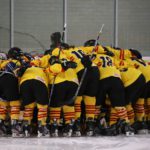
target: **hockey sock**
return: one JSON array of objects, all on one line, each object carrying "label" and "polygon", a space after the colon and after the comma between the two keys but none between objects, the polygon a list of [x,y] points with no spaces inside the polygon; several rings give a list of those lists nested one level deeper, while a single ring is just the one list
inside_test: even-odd
[{"label": "hockey sock", "polygon": [[10,110],[11,120],[18,120],[19,119],[20,111],[20,106],[21,104],[19,100],[15,100],[17,101],[10,101]]},{"label": "hockey sock", "polygon": [[117,112],[115,108],[111,107],[110,114],[109,124],[110,126],[117,123],[118,117]]},{"label": "hockey sock", "polygon": [[145,100],[143,98],[139,98],[141,99],[138,99],[136,103],[134,108],[135,112],[135,116],[138,122],[139,121],[143,121],[143,120],[145,113],[144,104]]},{"label": "hockey sock", "polygon": [[7,110],[8,102],[2,101],[0,101],[0,119],[5,120],[6,118]]},{"label": "hockey sock", "polygon": [[115,107],[115,109],[117,112],[118,118],[122,120],[126,120],[124,121],[129,122],[127,114],[127,111],[125,107]]},{"label": "hockey sock", "polygon": [[148,121],[150,121],[150,98],[148,98],[147,101],[148,113]]},{"label": "hockey sock", "polygon": [[60,121],[61,109],[61,107],[50,107],[50,122],[51,124],[55,122],[53,121],[56,120],[59,125]]},{"label": "hockey sock", "polygon": [[73,121],[71,120],[75,120],[75,110],[74,106],[69,106],[65,105],[64,107],[63,105],[63,110],[64,114],[65,124],[69,124]]},{"label": "hockey sock", "polygon": [[133,108],[131,105],[131,104],[130,104],[126,106],[128,118],[130,122],[131,126],[134,122],[135,117]]},{"label": "hockey sock", "polygon": [[109,99],[107,95],[105,102],[106,107],[105,105],[105,107],[107,110],[108,111],[104,114],[107,114],[105,115],[110,114],[112,106],[111,103],[110,99]]},{"label": "hockey sock", "polygon": [[77,96],[76,100],[75,101],[75,119],[76,119],[80,118],[81,114],[81,106],[82,96]]},{"label": "hockey sock", "polygon": [[38,121],[41,122],[41,125],[46,125],[47,113],[48,105],[45,105],[37,104],[38,112]]},{"label": "hockey sock", "polygon": [[100,118],[101,109],[100,111],[101,107],[102,106],[95,106],[95,117],[93,118],[98,119]]},{"label": "hockey sock", "polygon": [[145,113],[144,117],[144,121],[147,121],[148,119],[148,113],[149,113],[147,100],[146,100],[144,105]]},{"label": "hockey sock", "polygon": [[85,96],[84,95],[84,100],[86,112],[86,119],[91,118],[93,118],[94,120],[95,112],[96,98],[95,97]]},{"label": "hockey sock", "polygon": [[35,103],[31,103],[31,104],[25,106],[24,112],[24,116],[23,116],[25,121],[28,121],[30,125],[31,123],[31,121],[33,117],[33,112],[35,105]]}]

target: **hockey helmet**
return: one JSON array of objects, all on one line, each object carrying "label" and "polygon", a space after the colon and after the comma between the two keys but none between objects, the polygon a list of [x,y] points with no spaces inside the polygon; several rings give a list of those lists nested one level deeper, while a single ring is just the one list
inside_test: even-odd
[{"label": "hockey helmet", "polygon": [[[87,41],[84,43],[85,48],[86,47],[91,46],[95,46],[96,40],[95,39],[92,39]],[[96,44],[99,45],[99,43]]]},{"label": "hockey helmet", "polygon": [[133,56],[135,56],[139,59],[142,59],[142,54],[137,50],[133,49],[129,49]]},{"label": "hockey helmet", "polygon": [[20,48],[16,47],[12,47],[8,52],[8,58],[17,59],[18,60],[23,54],[22,50]]},{"label": "hockey helmet", "polygon": [[51,41],[53,44],[57,44],[61,42],[61,33],[59,32],[55,32],[51,34],[50,39],[51,37]]}]

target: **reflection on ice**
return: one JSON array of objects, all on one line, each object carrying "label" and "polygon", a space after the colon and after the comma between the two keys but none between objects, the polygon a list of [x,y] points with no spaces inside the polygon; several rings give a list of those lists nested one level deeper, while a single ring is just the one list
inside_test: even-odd
[{"label": "reflection on ice", "polygon": [[6,137],[0,138],[0,150],[47,150],[100,150],[130,150],[128,149],[137,150],[148,150],[150,146],[150,135],[137,135],[133,137],[118,136],[116,137],[90,137],[70,138],[23,138],[11,138]]}]

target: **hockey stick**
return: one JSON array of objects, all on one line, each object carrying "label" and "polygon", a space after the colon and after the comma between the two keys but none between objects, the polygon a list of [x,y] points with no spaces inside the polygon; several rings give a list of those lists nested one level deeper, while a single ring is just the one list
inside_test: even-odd
[{"label": "hockey stick", "polygon": [[[51,88],[49,100],[48,106],[50,106],[50,101],[51,103],[52,96],[54,89],[55,81],[57,76],[58,75],[54,76],[53,82]],[[64,34],[67,26],[68,25],[64,24],[62,35],[62,42],[64,39]],[[60,58],[61,48],[61,44],[60,42],[58,46],[59,47],[58,60]]]},{"label": "hockey stick", "polygon": [[[69,100],[67,104],[69,104],[73,103],[78,95],[80,89],[83,83],[85,76],[87,72],[87,68],[85,68],[83,74],[82,74],[80,82],[74,96]],[[101,27],[101,28],[98,34],[97,38],[95,42],[94,47],[92,51],[90,59],[92,59],[92,56],[97,46],[98,42],[99,39],[103,29],[104,25],[103,23]]]},{"label": "hockey stick", "polygon": [[65,33],[67,25],[65,22],[63,29],[62,38],[62,42],[66,42],[64,41],[65,35]]}]

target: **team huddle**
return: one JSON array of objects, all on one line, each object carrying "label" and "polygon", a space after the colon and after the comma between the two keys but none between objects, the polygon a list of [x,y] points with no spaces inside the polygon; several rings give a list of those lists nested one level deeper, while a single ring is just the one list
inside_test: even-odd
[{"label": "team huddle", "polygon": [[66,137],[87,135],[85,136],[106,135],[112,136],[122,134],[129,136],[142,133],[146,134],[150,129],[150,66],[143,60],[140,52],[133,49],[123,49],[107,46],[105,47],[98,44],[95,45],[96,40],[90,40],[84,43],[84,46],[76,47],[61,42],[61,35],[58,31],[51,35],[51,44],[50,49],[45,52],[43,57],[34,59],[34,57],[27,53],[24,53],[20,48],[16,47],[11,48],[8,52],[7,57],[1,55],[0,66],[0,136],[6,136],[10,134],[13,137],[28,137],[35,135],[38,137],[55,137],[62,136]]}]

